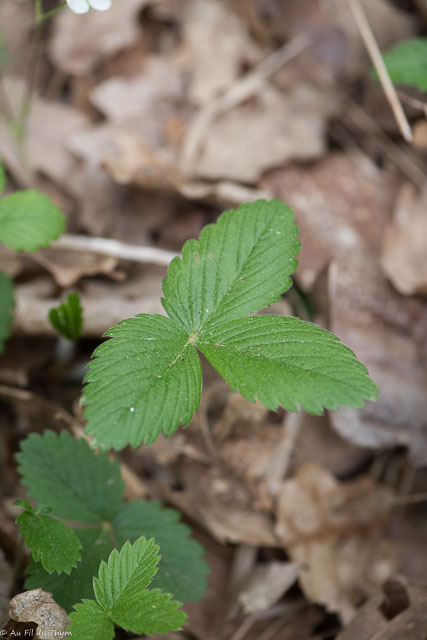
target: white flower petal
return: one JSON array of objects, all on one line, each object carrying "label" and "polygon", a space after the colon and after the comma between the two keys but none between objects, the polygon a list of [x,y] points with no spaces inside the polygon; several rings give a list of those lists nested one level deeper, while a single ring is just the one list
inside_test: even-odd
[{"label": "white flower petal", "polygon": [[82,14],[88,12],[90,8],[88,1],[89,0],[66,0],[69,7],[72,11],[78,14]]},{"label": "white flower petal", "polygon": [[111,0],[89,0],[91,7],[95,9],[100,11],[104,11],[110,9],[111,7]]}]

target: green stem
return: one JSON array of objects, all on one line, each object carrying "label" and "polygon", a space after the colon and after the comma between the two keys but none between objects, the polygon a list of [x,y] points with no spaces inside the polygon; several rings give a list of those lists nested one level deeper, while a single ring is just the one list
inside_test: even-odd
[{"label": "green stem", "polygon": [[[56,7],[43,14],[44,13],[37,14],[37,21],[39,25],[54,15],[66,5],[66,1],[65,0],[62,2]],[[37,7],[36,10],[37,12]]]}]

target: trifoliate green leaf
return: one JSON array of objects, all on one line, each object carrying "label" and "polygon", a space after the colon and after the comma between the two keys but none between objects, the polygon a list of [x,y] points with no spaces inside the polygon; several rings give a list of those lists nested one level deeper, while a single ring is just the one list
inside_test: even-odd
[{"label": "trifoliate green leaf", "polygon": [[36,190],[32,189],[9,195],[0,200],[0,241],[16,251],[34,251],[41,247],[47,246],[63,232],[65,227],[65,219],[59,208],[54,205],[49,197]]},{"label": "trifoliate green leaf", "polygon": [[94,589],[97,601],[101,608],[108,612],[114,622],[127,630],[137,633],[164,633],[181,628],[185,622],[186,616],[184,612],[179,610],[181,603],[170,599],[170,595],[157,590],[147,590],[157,570],[157,565],[160,559],[158,546],[154,541],[141,537],[132,545],[127,541],[119,553],[116,549],[111,553],[107,564],[102,562],[99,569],[99,577],[94,580]]},{"label": "trifoliate green leaf", "polygon": [[29,488],[28,495],[38,503],[49,504],[53,509],[52,514],[61,518],[89,523],[97,523],[114,517],[121,506],[124,484],[121,478],[119,463],[110,461],[106,453],[95,454],[84,439],[74,440],[68,432],[63,431],[58,435],[51,431],[45,431],[43,436],[32,434],[21,443],[21,452],[17,454],[22,483]]},{"label": "trifoliate green leaf", "polygon": [[75,606],[75,611],[69,615],[72,622],[69,628],[73,640],[112,640],[115,635],[114,624],[106,613],[97,603],[92,600],[83,599],[83,602]]},{"label": "trifoliate green leaf", "polygon": [[[5,187],[6,183],[6,174],[3,166],[0,162],[0,194],[2,193]],[[0,59],[1,57],[1,52],[0,54]],[[0,47],[1,49],[1,45],[0,43]]]},{"label": "trifoliate green leaf", "polygon": [[141,314],[135,318],[121,322],[118,326],[108,331],[106,335],[114,338],[97,347],[85,379],[88,384],[84,390],[83,403],[88,405],[84,414],[89,421],[86,431],[95,437],[96,443],[102,449],[114,448],[118,450],[129,444],[134,447],[139,446],[142,442],[151,443],[159,436],[162,430],[168,435],[174,432],[180,424],[187,425],[200,404],[201,386],[201,367],[198,355],[187,334],[168,318],[158,315]]},{"label": "trifoliate green leaf", "polygon": [[320,414],[324,408],[335,409],[343,404],[352,407],[363,406],[363,398],[374,400],[377,394],[377,388],[368,377],[366,368],[356,359],[352,351],[340,343],[337,337],[311,323],[294,318],[265,315],[232,320],[213,327],[209,327],[200,335],[198,346],[210,362],[230,385],[233,390],[239,391],[249,400],[253,402],[258,398],[268,409],[275,410],[280,405],[290,411],[297,411],[299,405],[309,413]]},{"label": "trifoliate green leaf", "polygon": [[124,544],[126,540],[133,542],[142,535],[148,538],[154,538],[156,543],[160,545],[161,557],[157,573],[151,585],[172,594],[176,598],[184,602],[189,601],[195,601],[203,597],[206,587],[206,577],[208,573],[208,566],[202,557],[204,551],[202,546],[190,538],[190,529],[179,521],[179,513],[171,509],[162,509],[158,502],[152,501],[143,503],[139,500],[134,500],[124,505],[113,521],[114,535],[119,546]]},{"label": "trifoliate green leaf", "polygon": [[[26,510],[17,517],[21,535],[32,552],[33,557],[35,561],[40,561],[44,569],[50,574],[54,572],[69,574],[74,567],[76,567],[81,558],[80,550],[82,546],[74,531],[61,522],[50,517],[41,515],[33,510],[30,504],[30,510]],[[21,507],[28,508],[21,503]]]},{"label": "trifoliate green leaf", "polygon": [[10,278],[0,270],[0,353],[2,353],[4,349],[4,342],[9,337],[10,331],[10,325],[12,321],[14,303],[13,288],[13,284]]},{"label": "trifoliate green leaf", "polygon": [[93,579],[98,573],[100,562],[107,559],[113,548],[111,537],[106,530],[98,529],[82,529],[78,528],[74,530],[82,545],[81,561],[75,570],[74,568],[69,575],[48,574],[39,562],[32,562],[27,568],[28,577],[25,582],[25,586],[28,590],[40,587],[53,594],[55,601],[69,612],[77,602],[84,598],[94,598]]},{"label": "trifoliate green leaf", "polygon": [[83,326],[83,311],[81,305],[80,299],[77,293],[72,293],[68,295],[67,300],[56,307],[50,309],[48,317],[50,322],[59,334],[71,340],[75,340],[79,338],[81,334]]},{"label": "trifoliate green leaf", "polygon": [[422,91],[427,91],[427,38],[414,38],[400,42],[392,48],[383,54],[385,63],[393,83],[414,87]]},{"label": "trifoliate green leaf", "polygon": [[291,286],[290,276],[297,267],[296,255],[299,251],[300,245],[297,239],[298,230],[295,224],[292,210],[280,200],[259,201],[242,205],[236,211],[230,210],[222,214],[216,224],[206,226],[202,232],[199,240],[189,240],[184,245],[181,258],[175,258],[170,264],[167,277],[163,281],[164,298],[162,303],[169,316],[189,333],[199,332],[207,324],[213,326],[221,322],[251,313],[278,300],[281,294]]}]

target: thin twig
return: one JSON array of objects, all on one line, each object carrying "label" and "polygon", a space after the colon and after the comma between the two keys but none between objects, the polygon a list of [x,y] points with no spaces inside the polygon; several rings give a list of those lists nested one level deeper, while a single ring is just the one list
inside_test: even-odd
[{"label": "thin twig", "polygon": [[413,138],[411,128],[403,109],[395,88],[393,84],[377,43],[362,6],[359,0],[348,0],[349,5],[361,35],[378,75],[385,94],[393,113],[402,135],[407,142],[412,142]]},{"label": "thin twig", "polygon": [[141,263],[148,263],[163,266],[167,266],[173,258],[177,256],[178,254],[166,250],[150,247],[127,244],[116,240],[100,237],[91,237],[83,235],[65,234],[50,245],[54,248],[67,249],[100,254]]},{"label": "thin twig", "polygon": [[253,69],[236,82],[224,93],[201,109],[196,115],[184,140],[180,160],[180,166],[183,173],[192,174],[196,164],[199,150],[206,131],[214,120],[221,114],[237,106],[257,93],[262,83],[274,74],[308,47],[311,43],[311,38],[305,34],[298,36],[263,60]]}]

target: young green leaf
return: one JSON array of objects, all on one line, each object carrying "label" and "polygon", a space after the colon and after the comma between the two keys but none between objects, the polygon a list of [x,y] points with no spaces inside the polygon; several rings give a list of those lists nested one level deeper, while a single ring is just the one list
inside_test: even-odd
[{"label": "young green leaf", "polygon": [[162,509],[160,503],[153,501],[143,503],[139,500],[134,500],[123,505],[113,522],[114,535],[119,546],[127,541],[134,542],[143,533],[145,537],[149,538],[153,537],[160,546],[161,552],[161,560],[157,573],[154,578],[152,585],[172,594],[181,601],[196,601],[203,597],[206,587],[206,579],[209,568],[202,558],[204,551],[202,546],[190,538],[190,529],[179,521],[179,513],[172,509]]},{"label": "young green leaf", "polygon": [[71,631],[73,640],[112,640],[115,635],[114,625],[110,618],[102,608],[97,603],[92,600],[83,599],[82,603],[75,605],[75,611],[70,616],[72,623],[69,628]]},{"label": "young green leaf", "polygon": [[59,208],[54,205],[49,197],[36,190],[32,189],[9,195],[0,200],[0,241],[16,251],[34,251],[41,247],[47,246],[63,232],[65,227],[65,219]]},{"label": "young green leaf", "polygon": [[414,87],[422,91],[427,91],[427,38],[414,38],[400,42],[392,48],[383,54],[383,58],[393,83]]},{"label": "young green leaf", "polygon": [[252,313],[276,301],[291,285],[290,275],[294,272],[297,266],[296,256],[299,252],[298,229],[294,222],[294,215],[291,209],[280,200],[259,201],[242,205],[237,209],[224,212],[216,223],[205,227],[198,241],[190,240],[183,245],[182,258],[177,257],[170,264],[167,277],[163,281],[164,298],[162,303],[170,318],[190,334],[199,333],[206,324],[213,326],[224,321]]},{"label": "young green leaf", "polygon": [[[265,201],[261,200],[224,213],[215,225],[210,225],[203,230],[199,241],[190,240],[183,247],[182,258],[175,258],[163,283],[163,305],[171,319],[145,315],[123,322],[105,335],[114,339],[98,347],[85,380],[87,384],[83,396],[88,433],[93,434],[99,447],[120,449],[130,443],[133,447],[154,441],[162,430],[169,436],[180,426],[188,424],[200,401],[201,375],[195,348],[203,352],[230,384],[251,400],[258,398],[270,409],[282,404],[287,410],[298,411],[299,404],[308,411],[317,414],[325,408],[337,408],[340,404],[361,407],[364,399],[374,399],[377,387],[368,379],[366,370],[334,336],[312,325],[298,325],[296,319],[255,320],[244,316],[274,302],[290,285],[290,276],[295,269],[299,244],[292,211],[279,200]],[[276,343],[266,344],[262,328],[269,321],[268,331],[278,331]],[[295,340],[301,347],[298,353],[291,353]],[[305,332],[302,341],[292,331]]]},{"label": "young green leaf", "polygon": [[160,509],[159,504],[154,502],[143,503],[137,500],[127,504],[122,502],[124,485],[120,477],[120,469],[117,461],[110,461],[106,453],[95,453],[83,439],[76,441],[65,431],[58,435],[47,430],[42,436],[31,434],[21,445],[21,452],[17,455],[24,485],[32,487],[29,493],[39,503],[52,505],[52,515],[76,522],[75,532],[82,545],[82,562],[68,575],[48,574],[39,562],[33,562],[28,569],[27,589],[41,587],[52,593],[59,604],[69,611],[76,602],[83,598],[93,598],[92,578],[97,572],[101,560],[107,559],[114,546],[123,544],[127,539],[134,541],[142,535],[156,538],[164,547],[158,573],[155,578],[155,586],[163,588],[181,600],[196,600],[203,596],[206,586],[207,565],[201,556],[203,551],[200,545],[189,538],[189,529],[178,522],[179,516],[177,511]]},{"label": "young green leaf", "polygon": [[134,448],[144,441],[148,443],[153,442],[163,430],[168,434],[173,433],[179,424],[187,425],[200,404],[201,388],[201,365],[198,355],[187,334],[171,320],[162,316],[141,314],[135,318],[125,321],[105,334],[115,338],[98,346],[85,379],[89,383],[85,389],[82,402],[89,405],[84,414],[89,421],[88,432],[94,436],[97,444],[101,449],[114,448],[118,450],[130,443]]},{"label": "young green leaf", "polygon": [[75,340],[79,338],[81,334],[83,326],[83,312],[79,296],[77,293],[70,293],[67,298],[66,301],[57,306],[50,309],[48,317],[50,322],[59,334],[71,340]]},{"label": "young green leaf", "polygon": [[207,327],[200,335],[198,347],[233,390],[238,391],[253,403],[257,398],[268,408],[275,411],[279,404],[289,411],[298,411],[298,404],[309,413],[322,414],[323,408],[336,409],[341,405],[359,407],[363,405],[363,399],[376,400],[377,388],[367,375],[367,370],[355,357],[352,351],[340,343],[337,337],[315,325],[292,317],[281,317],[273,315],[264,315],[232,320],[213,327]]},{"label": "young green leaf", "polygon": [[10,278],[4,272],[0,271],[0,353],[2,353],[4,349],[4,341],[8,338],[10,331],[10,325],[12,321],[14,303],[13,288],[13,284]]},{"label": "young green leaf", "polygon": [[181,602],[171,600],[170,594],[164,593],[157,589],[149,590],[149,586],[157,569],[157,565],[160,559],[159,548],[152,539],[147,541],[145,537],[141,537],[132,545],[127,541],[120,551],[113,550],[107,563],[101,561],[98,576],[93,582],[97,603],[85,601],[83,605],[78,605],[70,617],[72,621],[71,629],[74,640],[82,640],[88,638],[85,623],[92,613],[95,619],[92,638],[103,640],[99,630],[104,629],[109,638],[110,628],[106,622],[110,620],[129,631],[148,634],[161,633],[181,629],[186,619],[186,614],[179,609]]},{"label": "young green leaf", "polygon": [[33,557],[36,561],[40,561],[44,569],[50,574],[54,572],[70,574],[71,570],[76,567],[81,558],[80,550],[82,546],[74,531],[61,522],[45,515],[40,515],[25,499],[15,502],[26,510],[18,516],[17,521],[22,536],[25,540],[27,546],[31,548]]}]

